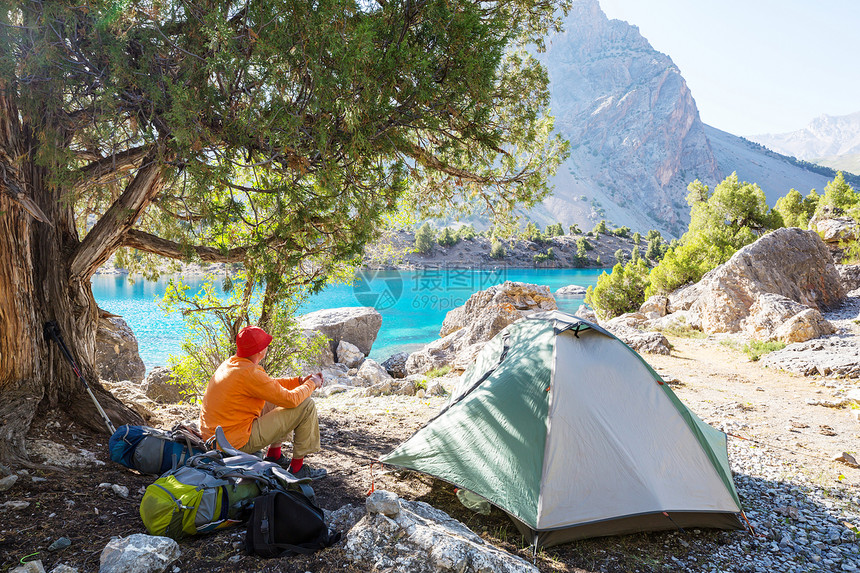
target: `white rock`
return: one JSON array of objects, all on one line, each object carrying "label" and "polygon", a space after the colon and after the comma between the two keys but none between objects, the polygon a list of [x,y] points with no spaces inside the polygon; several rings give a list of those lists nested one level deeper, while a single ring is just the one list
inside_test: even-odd
[{"label": "white rock", "polygon": [[0,479],[0,491],[7,491],[16,483],[19,478],[19,476],[15,474],[10,475]]},{"label": "white rock", "polygon": [[336,351],[336,356],[337,362],[344,365],[348,368],[358,368],[365,361],[365,355],[360,351],[358,347],[347,341],[341,340],[338,344]]},{"label": "white rock", "polygon": [[367,497],[366,502],[366,508],[369,513],[379,513],[395,519],[399,514],[401,510],[400,501],[397,495],[392,492],[381,490],[377,490]]},{"label": "white rock", "polygon": [[357,377],[363,386],[374,386],[380,384],[391,382],[393,379],[380,364],[371,359],[366,359],[362,364],[357,373]]},{"label": "white rock", "polygon": [[127,537],[112,539],[101,553],[99,573],[161,573],[173,562],[180,557],[181,553],[178,543],[172,539],[165,537],[152,536],[143,534],[133,534]]}]

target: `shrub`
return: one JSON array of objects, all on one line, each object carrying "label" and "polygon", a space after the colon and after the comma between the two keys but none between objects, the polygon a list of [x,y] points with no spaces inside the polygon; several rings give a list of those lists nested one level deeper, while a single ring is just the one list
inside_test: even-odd
[{"label": "shrub", "polygon": [[553,248],[549,248],[545,253],[539,253],[534,255],[534,259],[535,263],[542,263],[546,262],[550,260],[555,260],[555,256]]},{"label": "shrub", "polygon": [[642,238],[640,233],[639,232],[635,232],[632,237],[633,244],[639,246],[641,243]]},{"label": "shrub", "polygon": [[426,254],[432,251],[435,241],[435,234],[428,221],[426,222],[417,230],[415,237],[415,246],[419,253]]},{"label": "shrub", "polygon": [[426,372],[425,375],[426,378],[435,378],[443,376],[447,374],[451,371],[451,365],[446,365],[439,368],[432,369]]},{"label": "shrub", "polygon": [[594,228],[592,231],[593,236],[597,237],[600,233],[607,234],[607,228],[605,219],[602,219]]},{"label": "shrub", "polygon": [[757,361],[764,355],[771,352],[785,348],[786,344],[782,342],[776,341],[760,342],[762,341],[752,341],[743,345],[743,352],[749,357],[751,361]]},{"label": "shrub", "polygon": [[623,226],[610,231],[610,233],[618,237],[624,238],[628,236],[630,232],[630,227]]},{"label": "shrub", "polygon": [[581,229],[577,224],[573,224],[569,226],[569,234],[572,235],[577,235],[582,233]]},{"label": "shrub", "polygon": [[523,238],[526,240],[538,243],[540,244],[544,241],[544,237],[540,230],[539,226],[532,222],[529,221],[523,234]]},{"label": "shrub", "polygon": [[492,243],[490,251],[490,257],[493,259],[500,259],[506,257],[506,250],[504,246],[500,241],[496,239]]},{"label": "shrub", "polygon": [[624,251],[623,249],[619,249],[614,253],[614,257],[617,263],[624,265],[627,261],[627,255]]},{"label": "shrub", "polygon": [[459,240],[473,240],[477,235],[475,228],[471,225],[464,225],[458,229],[456,235]]},{"label": "shrub", "polygon": [[638,309],[645,301],[645,292],[648,285],[648,267],[641,261],[637,263],[629,262],[625,265],[616,264],[610,274],[602,273],[598,279],[596,286],[590,286],[586,292],[585,303],[591,306],[602,320],[608,319]]},{"label": "shrub", "polygon": [[564,234],[563,228],[561,223],[555,223],[547,226],[545,233],[546,237],[563,236]]},{"label": "shrub", "polygon": [[438,237],[437,241],[440,246],[452,246],[458,242],[459,242],[459,237],[452,232],[447,226],[441,232]]}]

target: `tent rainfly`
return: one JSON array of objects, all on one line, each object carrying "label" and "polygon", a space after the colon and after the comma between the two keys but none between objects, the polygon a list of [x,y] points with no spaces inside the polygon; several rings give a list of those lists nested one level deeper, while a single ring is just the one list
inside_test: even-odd
[{"label": "tent rainfly", "polygon": [[506,327],[484,347],[460,379],[444,409],[409,439],[383,458],[383,463],[422,472],[478,494],[508,514],[525,537],[536,547],[555,545],[582,538],[689,527],[742,529],[740,502],[731,477],[725,434],[709,426],[692,413],[639,355],[603,328],[560,311],[537,313]]}]

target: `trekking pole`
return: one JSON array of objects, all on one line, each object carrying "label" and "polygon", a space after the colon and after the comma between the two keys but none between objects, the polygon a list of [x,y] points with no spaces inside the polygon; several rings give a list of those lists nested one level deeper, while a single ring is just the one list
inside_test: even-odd
[{"label": "trekking pole", "polygon": [[116,429],[109,418],[104,411],[96,398],[89,385],[80,372],[70,352],[64,342],[58,326],[55,321],[49,321],[44,324],[44,333],[46,338],[54,340],[58,345],[78,377],[84,385],[96,408],[105,423],[111,434],[115,433]]}]

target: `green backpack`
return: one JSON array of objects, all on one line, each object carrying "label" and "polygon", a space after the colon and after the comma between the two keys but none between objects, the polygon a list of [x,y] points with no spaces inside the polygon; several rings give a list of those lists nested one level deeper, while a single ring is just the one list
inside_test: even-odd
[{"label": "green backpack", "polygon": [[244,522],[254,499],[262,493],[274,490],[288,491],[293,490],[306,491],[311,489],[303,484],[311,480],[298,480],[275,463],[262,461],[255,456],[232,449],[218,427],[218,444],[222,451],[214,450],[190,457],[185,465],[167,472],[147,488],[140,505],[140,515],[148,532],[152,535],[169,537],[178,540],[184,537],[217,530]]}]

